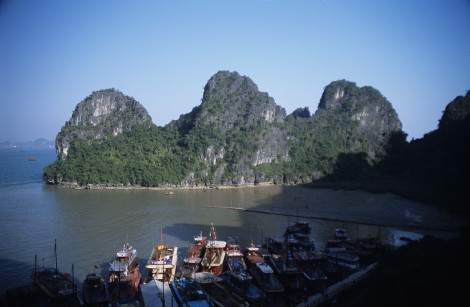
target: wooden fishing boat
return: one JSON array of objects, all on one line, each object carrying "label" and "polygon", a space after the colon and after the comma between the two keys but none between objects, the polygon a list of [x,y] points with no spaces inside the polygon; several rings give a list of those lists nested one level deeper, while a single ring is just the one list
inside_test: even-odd
[{"label": "wooden fishing boat", "polygon": [[254,265],[257,263],[261,263],[263,262],[263,258],[262,257],[259,253],[260,248],[254,245],[253,240],[250,245],[244,250],[244,255],[248,261],[248,263]]},{"label": "wooden fishing boat", "polygon": [[238,239],[232,237],[228,237],[226,243],[227,241],[227,248],[228,250],[235,249],[239,249],[240,247],[238,241]]},{"label": "wooden fishing boat", "polygon": [[156,245],[153,249],[146,266],[148,273],[145,283],[153,279],[166,282],[170,282],[174,280],[175,275],[176,271],[177,259],[177,253],[178,247],[174,246],[163,246],[163,233],[161,233],[161,245]]},{"label": "wooden fishing boat", "polygon": [[346,230],[341,228],[337,228],[339,229],[335,229],[335,240],[343,240],[343,241],[348,239],[348,234]]},{"label": "wooden fishing boat", "polygon": [[[47,268],[37,269],[37,255],[35,255],[35,269],[32,278],[34,282],[46,295],[50,299],[56,301],[62,299],[75,300],[79,301],[77,296],[78,290],[77,286],[73,283],[73,276],[70,280],[70,274],[66,273],[63,273],[58,270],[57,259],[57,254],[56,239],[54,243],[55,268]],[[72,275],[73,273],[73,265],[72,267]]]},{"label": "wooden fishing boat", "polygon": [[173,291],[174,295],[179,306],[188,306],[208,307],[214,306],[206,292],[202,288],[199,283],[192,279],[181,278],[181,279],[171,282],[171,287]]},{"label": "wooden fishing boat", "polygon": [[185,258],[183,261],[183,265],[181,265],[180,270],[180,277],[189,278],[193,278],[194,274],[199,270],[202,259],[200,258],[191,257],[189,258]]},{"label": "wooden fishing boat", "polygon": [[265,303],[266,296],[263,290],[258,287],[251,281],[243,281],[229,275],[222,274],[221,276],[225,281],[227,285],[232,291],[236,293],[250,303],[250,305],[257,306],[264,306],[264,301]]},{"label": "wooden fishing boat", "polygon": [[188,257],[202,258],[204,252],[207,244],[207,237],[203,236],[201,231],[199,235],[195,237],[194,238],[194,245],[188,249]]},{"label": "wooden fishing boat", "polygon": [[108,285],[110,300],[114,302],[124,299],[130,301],[135,299],[138,292],[139,287],[142,274],[139,269],[138,262],[137,251],[134,249],[127,243],[116,253],[114,260],[110,264],[109,270],[110,272],[108,280]]},{"label": "wooden fishing boat", "polygon": [[252,275],[264,292],[269,293],[277,293],[284,292],[284,288],[278,278],[274,274],[274,272],[270,264],[265,261],[269,259],[270,255],[265,249],[261,249],[253,244],[253,240],[251,245],[246,248],[244,252],[250,266],[250,271]]},{"label": "wooden fishing boat", "polygon": [[358,256],[346,253],[338,252],[332,252],[328,250],[323,250],[322,253],[328,260],[331,263],[352,269],[357,269],[360,267],[359,264],[359,258]]},{"label": "wooden fishing boat", "polygon": [[227,269],[228,274],[233,276],[238,279],[244,281],[248,281],[252,279],[252,275],[248,272],[246,264],[244,260],[242,252],[237,248],[233,249],[226,250],[226,258],[225,258]]},{"label": "wooden fishing boat", "polygon": [[226,280],[208,272],[200,272],[195,274],[195,280],[200,284],[211,300],[216,306],[225,307],[225,306],[232,307],[243,307],[249,305],[247,301],[236,293],[232,291]]},{"label": "wooden fishing boat", "polygon": [[311,229],[310,225],[309,227],[309,222],[305,221],[296,221],[296,223],[287,227],[286,230],[285,234],[299,233],[306,233],[304,234],[310,233]]},{"label": "wooden fishing boat", "polygon": [[215,228],[213,224],[211,224],[210,239],[206,247],[206,250],[203,259],[202,264],[202,270],[205,272],[211,272],[217,275],[221,273],[223,269],[224,260],[226,255],[225,250],[226,245],[226,241],[217,240],[216,235]]},{"label": "wooden fishing boat", "polygon": [[108,304],[109,300],[108,290],[107,285],[103,278],[99,274],[93,273],[88,273],[83,283],[83,293],[84,303],[86,304],[98,306],[99,305],[104,305]]},{"label": "wooden fishing boat", "polygon": [[275,275],[273,270],[268,263],[262,262],[264,263],[256,263],[254,267],[252,267],[251,272],[255,279],[258,283],[261,288],[267,293],[273,293],[284,292],[284,288],[282,284],[279,280]]}]

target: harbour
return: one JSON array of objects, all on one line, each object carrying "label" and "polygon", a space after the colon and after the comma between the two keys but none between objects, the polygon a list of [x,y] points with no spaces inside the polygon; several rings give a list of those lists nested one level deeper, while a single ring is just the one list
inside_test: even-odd
[{"label": "harbour", "polygon": [[[265,244],[255,245],[253,239],[249,246],[241,248],[237,238],[228,237],[225,241],[217,237],[215,225],[211,223],[208,237],[203,237],[202,232],[194,237],[194,247],[200,246],[202,237],[203,245],[201,252],[205,263],[196,267],[190,275],[183,276],[183,263],[177,273],[177,247],[163,245],[163,231],[160,244],[152,248],[151,255],[146,265],[147,277],[143,280],[139,267],[138,251],[127,242],[118,250],[109,266],[109,273],[89,273],[83,283],[82,292],[78,290],[72,265],[72,274],[59,272],[58,266],[56,242],[54,242],[55,268],[38,268],[36,255],[33,280],[29,285],[7,289],[4,301],[5,306],[21,306],[35,302],[41,306],[123,306],[166,306],[170,302],[183,306],[196,304],[200,306],[294,306],[306,302],[310,306],[314,306],[354,284],[368,272],[379,255],[391,246],[387,244],[382,245],[378,239],[361,239],[375,244],[366,247],[360,244],[361,240],[350,240],[345,229],[336,229],[335,240],[329,240],[326,247],[318,250],[312,245],[304,245],[306,236],[310,234],[311,229],[307,221],[297,222],[286,229],[282,239],[266,238]],[[367,251],[371,254],[359,264],[359,257],[355,256],[359,251]],[[355,266],[347,265],[340,261],[347,257],[355,258]],[[329,250],[331,244],[344,247],[341,252]],[[308,276],[309,269],[315,269],[320,275]],[[338,238],[338,231],[345,235]],[[290,239],[291,234],[297,239]]]},{"label": "harbour", "polygon": [[[57,261],[60,272],[72,274],[81,294],[86,276],[95,270],[106,279],[116,251],[128,241],[139,253],[139,265],[143,280],[148,273],[145,267],[154,247],[160,243],[162,232],[164,246],[178,246],[177,257],[180,265],[187,256],[189,242],[191,246],[194,236],[202,233],[207,236],[212,222],[215,226],[218,238],[224,240],[231,236],[237,239],[241,248],[249,246],[253,240],[258,245],[268,237],[282,237],[286,227],[301,218],[309,222],[311,229],[310,237],[316,249],[324,248],[338,227],[347,230],[350,238],[373,237],[393,245],[403,244],[401,237],[418,239],[427,234],[445,238],[455,236],[451,229],[459,227],[459,220],[439,209],[404,199],[392,194],[372,194],[362,191],[348,191],[304,188],[297,186],[272,186],[225,189],[174,189],[171,196],[165,194],[165,190],[82,190],[62,189],[44,184],[40,178],[41,163],[46,164],[55,158],[55,153],[52,149],[47,155],[35,152],[27,152],[18,156],[19,162],[3,159],[6,173],[9,165],[14,166],[23,162],[28,179],[24,182],[18,174],[16,182],[0,185],[0,203],[2,210],[0,229],[4,254],[0,258],[0,289],[2,297],[10,289],[29,285],[34,268],[34,258],[36,253],[38,267],[54,267],[54,239],[57,239]],[[38,158],[34,164],[28,161],[29,155]],[[38,174],[31,180],[31,173]]]}]

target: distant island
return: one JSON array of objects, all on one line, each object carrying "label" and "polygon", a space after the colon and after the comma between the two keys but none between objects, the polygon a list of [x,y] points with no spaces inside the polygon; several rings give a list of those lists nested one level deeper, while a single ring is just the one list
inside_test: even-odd
[{"label": "distant island", "polygon": [[27,148],[31,149],[36,148],[45,148],[43,149],[50,148],[54,148],[55,146],[55,142],[53,141],[49,141],[44,138],[38,138],[33,141],[19,142],[9,142],[11,141],[0,142],[0,148],[23,148],[23,149]]},{"label": "distant island", "polygon": [[470,152],[469,117],[470,95],[459,96],[447,106],[437,130],[429,133],[420,139],[407,142],[398,115],[389,101],[377,90],[369,86],[357,87],[355,83],[345,80],[335,81],[326,86],[315,113],[311,115],[309,108],[298,108],[290,115],[266,93],[260,91],[251,79],[236,72],[220,71],[211,77],[204,88],[202,103],[190,112],[162,127],[153,124],[147,111],[138,101],[114,89],[95,91],[77,105],[70,119],[57,135],[55,143],[58,160],[44,169],[43,179],[48,183],[80,188],[115,187],[209,187],[266,184],[305,184],[368,188],[378,191],[391,191],[420,200],[467,208],[469,203],[469,157]]}]

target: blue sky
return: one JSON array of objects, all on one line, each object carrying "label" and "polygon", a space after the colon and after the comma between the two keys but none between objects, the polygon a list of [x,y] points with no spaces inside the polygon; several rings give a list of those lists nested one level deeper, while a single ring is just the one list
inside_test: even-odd
[{"label": "blue sky", "polygon": [[359,86],[369,85],[379,90],[394,106],[411,140],[435,129],[446,105],[456,97],[470,91],[470,0],[421,1],[275,0],[124,1],[84,0],[64,1],[44,0],[40,1],[0,0],[0,141],[26,141],[41,137],[53,140],[63,124],[69,120],[76,105],[94,90],[114,87],[141,102],[157,125],[163,126],[200,104],[204,86],[211,76],[220,70],[236,71],[251,78],[263,92],[267,92],[289,113],[300,107],[308,107],[314,114],[324,88],[332,81],[343,79],[355,82]]}]

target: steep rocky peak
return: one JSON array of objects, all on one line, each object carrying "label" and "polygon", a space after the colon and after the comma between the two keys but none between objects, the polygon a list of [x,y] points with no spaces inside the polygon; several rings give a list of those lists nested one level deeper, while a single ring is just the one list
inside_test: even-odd
[{"label": "steep rocky peak", "polygon": [[369,86],[357,87],[355,83],[343,80],[330,83],[325,89],[320,100],[315,116],[318,117],[326,115],[335,116],[339,116],[346,115],[352,119],[358,121],[360,125],[366,128],[377,128],[378,120],[380,123],[380,132],[389,132],[401,130],[402,126],[397,114],[390,103],[379,91]]},{"label": "steep rocky peak", "polygon": [[344,80],[340,80],[331,83],[325,88],[319,103],[318,108],[313,117],[315,119],[319,119],[327,117],[332,117],[337,119],[348,118],[358,124],[358,132],[361,136],[368,140],[369,148],[369,156],[374,157],[376,153],[381,151],[382,146],[388,141],[388,137],[394,132],[402,131],[402,125],[395,110],[383,95],[377,90],[369,86],[357,87],[355,83]]},{"label": "steep rocky peak", "polygon": [[439,123],[439,129],[449,125],[450,122],[462,120],[466,118],[470,115],[470,92],[469,90],[465,96],[460,96],[456,97],[453,101],[449,103],[446,107],[442,117]]},{"label": "steep rocky peak", "polygon": [[59,158],[65,159],[68,154],[68,150],[75,140],[80,139],[87,139],[89,143],[98,142],[102,139],[120,134],[124,131],[132,129],[136,124],[151,123],[151,119],[145,108],[136,100],[114,89],[108,89],[94,92],[78,104],[73,112],[71,119],[67,121],[58,134],[56,138],[56,151]]},{"label": "steep rocky peak", "polygon": [[260,92],[257,86],[249,77],[240,75],[236,72],[220,71],[210,78],[204,89],[203,99],[197,120],[197,125],[213,124],[224,132],[228,131],[236,125],[250,126],[253,125],[264,125],[276,121],[284,121],[286,114],[285,109],[275,104],[274,99],[264,92]]},{"label": "steep rocky peak", "polygon": [[325,88],[319,103],[318,109],[331,110],[336,110],[341,109],[342,103],[347,98],[352,96],[356,96],[358,88],[354,82],[342,80],[332,82],[327,86]]},{"label": "steep rocky peak", "polygon": [[122,93],[114,89],[94,91],[93,93],[77,105],[70,120],[65,124],[69,126],[96,126],[105,122],[112,113],[132,113],[142,122],[149,120],[151,119],[144,107],[138,102],[134,98],[126,96]]}]

